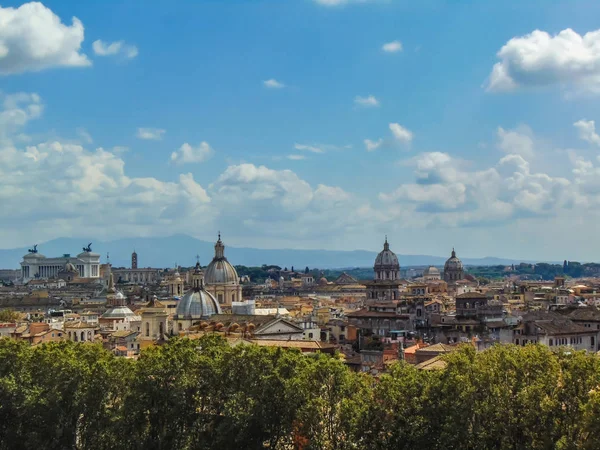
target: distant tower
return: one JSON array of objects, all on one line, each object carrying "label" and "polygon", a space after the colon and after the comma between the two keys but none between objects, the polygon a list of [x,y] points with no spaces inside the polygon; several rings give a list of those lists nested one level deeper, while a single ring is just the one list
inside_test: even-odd
[{"label": "distant tower", "polygon": [[134,251],[131,257],[131,269],[137,269],[138,267],[138,261],[137,254],[134,249]]}]

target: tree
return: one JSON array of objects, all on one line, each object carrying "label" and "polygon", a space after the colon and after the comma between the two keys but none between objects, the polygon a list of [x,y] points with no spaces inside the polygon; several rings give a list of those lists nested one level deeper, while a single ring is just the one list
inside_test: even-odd
[{"label": "tree", "polygon": [[11,310],[0,310],[0,323],[3,322],[10,322],[10,323],[19,321],[21,317],[21,314],[15,311]]}]

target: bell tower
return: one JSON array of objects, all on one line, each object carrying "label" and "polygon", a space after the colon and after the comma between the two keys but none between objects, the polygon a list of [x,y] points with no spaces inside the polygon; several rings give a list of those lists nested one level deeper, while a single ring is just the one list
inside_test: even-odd
[{"label": "bell tower", "polygon": [[138,258],[137,254],[134,250],[131,256],[131,269],[137,269],[138,267]]}]

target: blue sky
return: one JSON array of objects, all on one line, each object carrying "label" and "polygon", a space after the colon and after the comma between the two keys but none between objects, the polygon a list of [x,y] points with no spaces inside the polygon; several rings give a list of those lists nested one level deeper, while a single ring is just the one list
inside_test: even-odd
[{"label": "blue sky", "polygon": [[594,120],[600,120],[600,35],[595,35],[600,4],[590,1],[447,1],[355,0],[84,2],[62,0],[39,3],[2,2],[0,20],[8,24],[0,33],[0,170],[1,177],[0,247],[13,247],[62,236],[95,236],[103,239],[183,233],[210,240],[220,228],[229,244],[260,247],[378,249],[385,233],[399,253],[446,254],[453,245],[464,256],[498,256],[533,259],[596,259],[595,211],[600,204],[598,149],[600,144]]}]

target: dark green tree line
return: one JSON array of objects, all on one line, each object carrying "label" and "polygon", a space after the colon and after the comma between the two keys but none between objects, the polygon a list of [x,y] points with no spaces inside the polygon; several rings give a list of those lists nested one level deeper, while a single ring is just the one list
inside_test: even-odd
[{"label": "dark green tree line", "polygon": [[25,343],[0,338],[0,449],[322,449],[327,450],[366,449],[600,449],[600,361],[595,355],[565,350],[552,351],[544,346],[499,346],[478,354],[469,346],[447,356],[445,370],[422,371],[401,362],[393,366],[390,372],[377,378],[349,371],[338,358],[249,345],[229,346],[223,339],[210,335],[199,340],[173,339],[167,345],[145,350],[137,361],[118,358],[98,345],[63,342],[31,347]]}]

